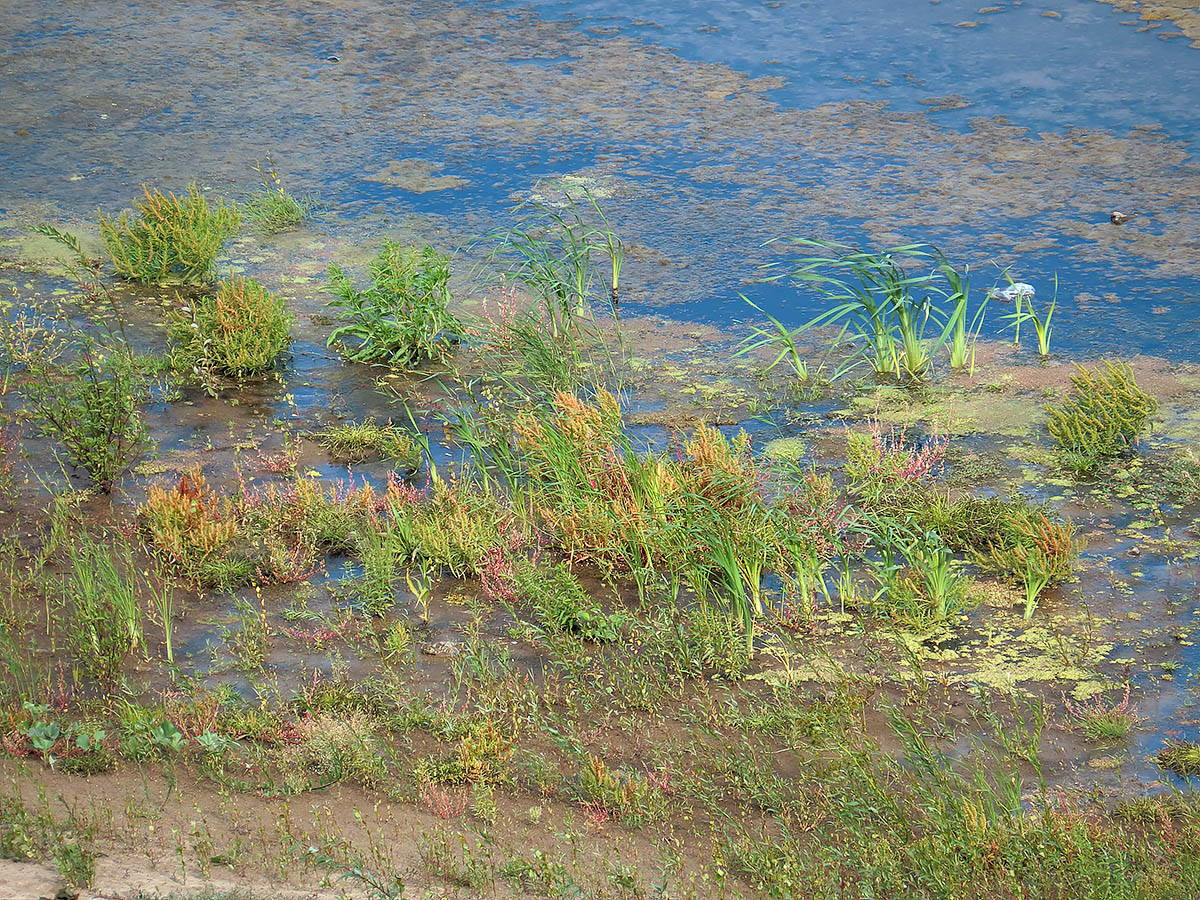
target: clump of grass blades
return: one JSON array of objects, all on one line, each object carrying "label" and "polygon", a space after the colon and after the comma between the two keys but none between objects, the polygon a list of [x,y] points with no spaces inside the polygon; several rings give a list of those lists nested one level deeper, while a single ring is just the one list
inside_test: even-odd
[{"label": "clump of grass blades", "polygon": [[1100,695],[1091,700],[1075,703],[1066,700],[1066,710],[1072,726],[1093,741],[1116,740],[1125,738],[1142,720],[1130,705],[1130,688],[1127,684],[1122,701],[1116,702],[1107,702]]},{"label": "clump of grass blades", "polygon": [[141,590],[136,566],[128,546],[109,548],[99,544],[84,533],[69,549],[69,568],[62,585],[69,640],[75,657],[108,693],[112,693],[119,684],[124,663],[129,654],[139,648],[145,653],[144,616],[139,597]]},{"label": "clump of grass blades", "polygon": [[429,247],[419,248],[386,240],[380,253],[370,265],[371,287],[360,291],[343,269],[336,265],[328,267],[329,292],[336,296],[330,303],[344,323],[331,332],[328,345],[340,344],[347,358],[359,362],[372,362],[405,366],[444,355],[448,346],[461,338],[463,326],[448,309],[450,258]]},{"label": "clump of grass blades", "polygon": [[126,279],[148,283],[160,283],[173,280],[188,283],[203,283],[212,279],[215,259],[224,244],[240,227],[240,215],[235,204],[227,204],[221,199],[212,207],[193,182],[185,195],[165,194],[143,185],[144,198],[135,201],[136,217],[131,219],[127,210],[114,219],[100,213],[99,220],[101,235],[117,273]]},{"label": "clump of grass blades", "polygon": [[392,424],[380,425],[372,416],[360,423],[343,423],[326,429],[320,436],[320,444],[335,462],[360,462],[373,454],[385,459],[398,460],[406,469],[416,469],[421,457],[421,446],[408,433]]},{"label": "clump of grass blades", "polygon": [[553,338],[575,329],[580,316],[588,313],[596,281],[604,282],[603,276],[598,276],[594,261],[599,256],[607,260],[607,284],[611,306],[615,310],[619,300],[619,279],[624,260],[624,247],[592,193],[585,189],[583,193],[598,223],[589,220],[590,215],[569,192],[558,206],[537,202],[529,204],[530,212],[512,226],[488,235],[495,242],[488,259],[500,269],[505,277],[521,284],[533,292],[540,302]]},{"label": "clump of grass blades", "polygon": [[235,276],[219,284],[216,294],[199,296],[174,314],[169,323],[169,336],[173,345],[172,358],[176,369],[192,372],[206,384],[211,384],[214,375],[242,378],[261,374],[271,369],[290,343],[290,330],[294,317],[287,311],[285,300],[252,279]]},{"label": "clump of grass blades", "polygon": [[298,227],[311,215],[317,204],[313,198],[293,195],[284,188],[276,167],[268,155],[266,167],[255,166],[260,178],[260,186],[246,200],[242,206],[242,213],[251,223],[255,231],[268,235],[289,231]]},{"label": "clump of grass blades", "polygon": [[[965,310],[954,298],[954,315],[949,315],[940,306],[943,299],[954,296],[937,287],[937,277],[945,271],[937,267],[923,274],[908,274],[903,264],[925,265],[936,256],[945,264],[942,255],[925,244],[910,244],[873,253],[833,242],[790,238],[792,244],[818,251],[821,255],[797,258],[781,265],[789,265],[791,271],[766,278],[770,281],[788,278],[799,284],[811,284],[834,305],[788,335],[788,341],[808,329],[841,324],[840,341],[849,334],[849,342],[856,345],[858,358],[843,365],[834,373],[835,378],[852,370],[859,362],[866,362],[877,377],[892,377],[920,381],[931,373],[934,355],[949,337]],[[935,327],[935,337],[925,335],[930,323]]]},{"label": "clump of grass blades", "polygon": [[1106,459],[1123,454],[1133,447],[1158,410],[1158,402],[1137,385],[1130,367],[1122,362],[1104,360],[1092,371],[1076,364],[1076,372],[1071,379],[1073,389],[1071,395],[1058,407],[1047,405],[1046,410],[1050,417],[1048,428],[1069,467],[1080,473],[1092,471]]},{"label": "clump of grass blades", "polygon": [[1171,741],[1160,749],[1155,758],[1159,766],[1165,770],[1182,777],[1190,777],[1200,775],[1200,744],[1188,741]]}]

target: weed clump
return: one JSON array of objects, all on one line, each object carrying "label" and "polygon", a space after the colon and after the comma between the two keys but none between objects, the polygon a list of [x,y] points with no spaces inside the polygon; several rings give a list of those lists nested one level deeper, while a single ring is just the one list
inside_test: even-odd
[{"label": "weed clump", "polygon": [[516,566],[513,587],[516,595],[532,605],[540,625],[551,633],[574,635],[585,641],[600,643],[615,641],[619,635],[616,619],[606,615],[590,597],[566,564],[558,562],[545,566],[523,561]]},{"label": "weed clump", "polygon": [[1073,392],[1059,407],[1046,406],[1050,419],[1048,426],[1051,436],[1062,451],[1064,464],[1081,475],[1092,471],[1106,459],[1126,453],[1134,446],[1158,409],[1157,401],[1136,385],[1131,368],[1126,363],[1104,360],[1094,371],[1076,364],[1076,372],[1072,377]]},{"label": "weed clump", "polygon": [[21,381],[30,407],[46,435],[62,444],[71,463],[88,472],[98,490],[108,493],[120,474],[138,457],[146,445],[146,427],[140,404],[145,394],[145,379],[136,359],[121,337],[109,334],[102,339],[73,329],[61,331],[37,325],[22,317],[15,322],[0,324],[0,338],[9,361],[22,369],[25,376]]},{"label": "weed clump", "polygon": [[260,186],[247,198],[241,210],[254,229],[261,234],[270,235],[293,230],[309,218],[317,204],[311,197],[295,196],[285,189],[274,163],[268,157],[266,168],[256,167],[260,180]]},{"label": "weed clump", "polygon": [[329,345],[340,344],[347,358],[359,362],[406,366],[444,354],[449,343],[457,342],[464,328],[448,308],[450,267],[449,257],[427,246],[421,249],[386,240],[381,251],[369,267],[372,283],[366,290],[359,290],[343,269],[334,264],[328,268],[329,290],[336,297],[330,303],[344,323],[333,330],[328,341]]},{"label": "weed clump", "polygon": [[1031,511],[1018,510],[1007,519],[1004,530],[983,550],[972,551],[975,561],[983,568],[1012,576],[1026,593],[1025,618],[1030,620],[1042,592],[1047,586],[1068,578],[1081,546],[1075,539],[1075,526],[1068,520],[1052,519],[1041,510]]},{"label": "weed clump", "polygon": [[290,343],[290,330],[293,319],[283,298],[269,291],[253,279],[236,276],[220,283],[215,295],[200,296],[176,313],[169,324],[169,336],[174,346],[172,355],[175,368],[193,373],[205,384],[211,384],[216,375],[239,378],[261,374],[271,369]]},{"label": "weed clump", "polygon": [[99,220],[101,235],[117,273],[128,280],[154,284],[175,280],[185,283],[206,283],[213,277],[215,259],[224,244],[240,227],[240,215],[235,204],[226,204],[223,199],[211,206],[193,182],[184,196],[162,193],[143,185],[144,198],[135,201],[137,217],[131,218],[126,210],[114,219],[100,213]]},{"label": "weed clump", "polygon": [[1159,766],[1165,770],[1182,777],[1190,777],[1200,775],[1200,744],[1188,741],[1171,741],[1159,750],[1155,758]]},{"label": "weed clump", "polygon": [[415,470],[420,460],[420,447],[415,439],[406,432],[390,423],[383,425],[378,424],[373,416],[360,423],[344,423],[327,428],[320,436],[321,445],[335,462],[353,463],[362,461],[374,454],[384,459],[397,460],[404,469]]}]

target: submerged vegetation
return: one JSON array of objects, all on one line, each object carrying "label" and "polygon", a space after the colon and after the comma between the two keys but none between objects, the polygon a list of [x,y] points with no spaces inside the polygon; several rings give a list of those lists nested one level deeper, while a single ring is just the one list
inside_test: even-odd
[{"label": "submerged vegetation", "polygon": [[[1117,565],[1080,549],[1095,530],[1084,484],[1061,478],[1045,435],[988,447],[1033,472],[969,465],[976,440],[954,429],[954,408],[922,401],[944,347],[951,368],[973,372],[986,301],[972,308],[968,272],[918,243],[875,254],[811,241],[785,277],[817,287],[834,306],[797,330],[770,316],[737,353],[760,364],[763,419],[673,418],[667,436],[642,426],[669,421],[637,408],[638,377],[666,361],[633,360],[616,314],[625,249],[593,195],[538,206],[492,240],[500,297],[473,319],[452,310],[448,256],[386,240],[361,291],[339,266],[328,271],[339,321],[328,338],[350,359],[393,367],[374,386],[406,402],[410,430],[336,396],[296,428],[278,411],[295,402],[286,382],[270,405],[238,382],[277,367],[294,321],[283,300],[242,275],[178,301],[166,320],[170,354],[156,362],[133,351],[122,332],[20,315],[4,320],[5,401],[114,502],[64,487],[33,450],[0,563],[0,747],[13,761],[13,794],[0,798],[0,853],[53,860],[65,879],[87,885],[98,854],[175,833],[181,869],[270,867],[282,879],[345,877],[375,896],[400,896],[414,882],[481,895],[504,889],[547,896],[997,897],[1177,898],[1200,890],[1200,815],[1191,796],[1106,803],[1074,787],[1083,742],[1126,753],[1146,721],[1130,705],[1131,677],[1107,659],[1122,623],[1094,635],[1090,596]],[[1070,397],[1049,409],[1051,438],[1062,455],[1102,461],[1129,452],[1159,408],[1121,363],[1074,374]],[[202,401],[231,419],[121,475],[148,445],[146,397],[181,397],[149,377],[168,368],[223,393]],[[776,392],[767,373],[779,365],[816,383],[798,339],[826,324],[840,330],[824,358],[904,384],[868,394],[843,383],[844,409],[815,416],[787,386]],[[51,812],[35,789],[51,767],[55,780],[100,773],[183,796],[183,810],[129,800],[118,830],[111,810]],[[1157,517],[1198,498],[1195,459],[1183,452],[1146,457]],[[83,294],[103,296],[98,270],[64,231]],[[1178,741],[1157,754],[1166,771],[1195,775],[1195,746]],[[765,421],[777,424],[792,453],[766,453]],[[1072,508],[1030,481],[1044,473],[1075,500]],[[1046,351],[1053,303],[1043,319],[1022,305]],[[881,401],[889,390],[906,398],[904,425]],[[354,816],[321,805],[334,786]],[[441,425],[442,443],[432,447],[417,421]],[[1172,553],[1196,554],[1188,539],[1167,533]],[[410,370],[436,359],[437,385]]]}]

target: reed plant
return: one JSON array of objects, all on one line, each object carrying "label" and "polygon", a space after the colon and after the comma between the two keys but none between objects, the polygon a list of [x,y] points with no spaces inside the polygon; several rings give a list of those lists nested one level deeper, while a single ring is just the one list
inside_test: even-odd
[{"label": "reed plant", "polygon": [[954,317],[941,308],[936,281],[940,269],[910,274],[904,266],[927,266],[936,255],[926,244],[910,244],[872,253],[834,242],[789,238],[788,243],[817,253],[767,267],[787,266],[787,272],[767,276],[769,282],[786,278],[797,284],[811,285],[833,305],[800,327],[793,335],[815,328],[841,325],[838,341],[847,337],[857,348],[856,357],[838,369],[835,378],[865,361],[875,376],[919,381],[929,376],[935,355],[957,325]]},{"label": "reed plant", "polygon": [[947,302],[950,308],[949,319],[951,332],[948,344],[950,367],[955,370],[967,369],[969,375],[974,372],[976,346],[983,323],[990,294],[986,296],[971,316],[969,307],[970,297],[970,267],[965,265],[960,272],[940,251],[935,249],[936,268],[946,282]]},{"label": "reed plant", "polygon": [[179,196],[143,186],[143,197],[135,202],[135,216],[124,210],[114,219],[99,213],[100,232],[117,274],[129,280],[153,284],[175,281],[192,284],[211,281],[215,272],[214,262],[223,245],[240,228],[241,218],[235,203],[227,204],[222,199],[211,205],[193,182],[188,186],[186,195]]}]

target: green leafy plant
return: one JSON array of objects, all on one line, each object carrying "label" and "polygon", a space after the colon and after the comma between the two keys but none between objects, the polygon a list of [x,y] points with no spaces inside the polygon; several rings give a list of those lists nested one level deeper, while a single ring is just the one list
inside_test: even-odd
[{"label": "green leafy plant", "polygon": [[1071,378],[1072,392],[1060,406],[1047,405],[1046,410],[1050,417],[1048,426],[1051,436],[1062,451],[1066,464],[1075,471],[1085,473],[1094,469],[1105,459],[1123,454],[1133,447],[1158,410],[1158,402],[1138,386],[1127,363],[1103,359],[1095,369],[1090,370],[1076,364],[1076,372]]},{"label": "green leafy plant", "polygon": [[946,281],[948,288],[948,302],[951,307],[949,323],[951,328],[949,343],[950,368],[957,370],[966,369],[973,375],[977,340],[982,327],[987,306],[990,295],[985,295],[985,299],[978,307],[968,324],[970,287],[969,275],[970,267],[965,265],[960,273],[939,250],[935,250],[936,267]]},{"label": "green leafy plant", "polygon": [[101,235],[117,273],[126,279],[148,283],[179,281],[186,283],[203,283],[211,280],[214,272],[214,260],[224,244],[240,228],[240,215],[235,204],[226,205],[224,199],[211,206],[194,183],[189,185],[186,195],[164,194],[143,185],[143,197],[135,202],[136,216],[131,218],[127,210],[114,219],[100,213],[99,220]]},{"label": "green leafy plant", "polygon": [[1169,742],[1158,751],[1155,758],[1160,767],[1181,777],[1190,777],[1200,775],[1200,744],[1189,741],[1178,740]]},{"label": "green leafy plant", "polygon": [[335,264],[328,268],[329,290],[336,297],[330,304],[344,323],[333,330],[328,341],[329,345],[340,344],[347,358],[360,362],[373,362],[405,366],[443,355],[448,345],[458,340],[463,330],[462,323],[448,310],[450,258],[429,247],[419,248],[385,240],[381,252],[369,266],[372,284],[367,290],[358,290],[346,272]]},{"label": "green leafy plant", "polygon": [[212,385],[216,376],[239,378],[261,374],[271,369],[290,343],[290,333],[293,317],[287,310],[285,299],[267,290],[253,279],[235,276],[220,283],[215,294],[196,297],[173,314],[169,323],[169,336],[173,344],[172,359],[175,369],[193,373],[205,385]]},{"label": "green leafy plant", "polygon": [[14,321],[0,321],[0,339],[9,361],[21,370],[21,383],[29,406],[44,432],[62,445],[70,462],[89,473],[97,490],[109,492],[118,477],[142,452],[146,439],[146,428],[140,405],[145,395],[145,378],[134,356],[120,335],[88,333],[74,328],[54,329],[32,322],[27,316],[20,316]]}]

